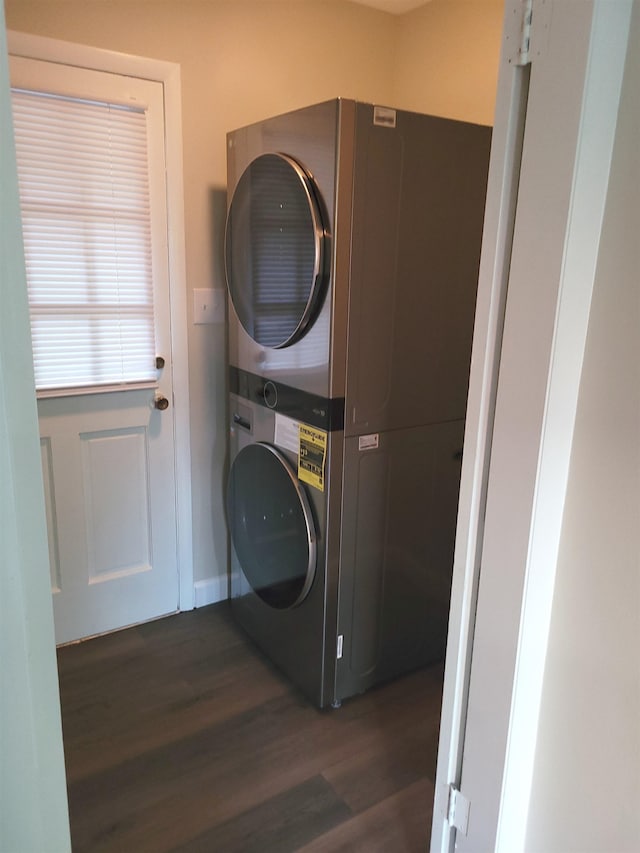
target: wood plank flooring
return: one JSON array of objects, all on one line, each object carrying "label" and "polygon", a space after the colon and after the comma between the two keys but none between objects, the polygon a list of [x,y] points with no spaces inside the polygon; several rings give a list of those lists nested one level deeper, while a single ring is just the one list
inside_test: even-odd
[{"label": "wood plank flooring", "polygon": [[344,702],[341,709],[320,711],[309,704],[245,637],[232,620],[225,602],[58,649],[58,656],[73,849],[77,853],[169,853],[270,853],[364,851],[371,853],[412,853],[428,849],[442,683],[442,666],[421,670]]}]

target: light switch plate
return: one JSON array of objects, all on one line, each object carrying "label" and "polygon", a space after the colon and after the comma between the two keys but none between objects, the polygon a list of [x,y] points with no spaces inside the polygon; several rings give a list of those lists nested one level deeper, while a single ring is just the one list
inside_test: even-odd
[{"label": "light switch plate", "polygon": [[193,290],[193,324],[203,324],[222,323],[225,319],[225,291],[218,288],[202,288]]}]

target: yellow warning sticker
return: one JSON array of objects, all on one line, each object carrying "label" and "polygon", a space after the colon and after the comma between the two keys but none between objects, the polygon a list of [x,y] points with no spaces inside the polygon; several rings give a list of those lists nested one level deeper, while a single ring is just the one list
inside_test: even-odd
[{"label": "yellow warning sticker", "polygon": [[327,447],[327,433],[301,423],[299,429],[298,478],[302,481],[322,491],[325,487],[325,467]]}]

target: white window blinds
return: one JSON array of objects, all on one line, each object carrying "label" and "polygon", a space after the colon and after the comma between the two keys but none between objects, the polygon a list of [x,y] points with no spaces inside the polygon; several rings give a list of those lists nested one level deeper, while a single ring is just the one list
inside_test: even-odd
[{"label": "white window blinds", "polygon": [[156,379],[146,114],[144,110],[15,89],[12,95],[36,383],[39,392],[55,389],[88,389],[148,382]]}]

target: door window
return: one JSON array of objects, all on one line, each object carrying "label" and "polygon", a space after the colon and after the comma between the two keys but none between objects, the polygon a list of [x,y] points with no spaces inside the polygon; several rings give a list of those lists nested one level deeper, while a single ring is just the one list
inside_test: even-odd
[{"label": "door window", "polygon": [[156,352],[168,352],[168,342],[158,328],[158,313],[168,287],[163,100],[162,86],[152,81],[12,56],[12,97],[36,383],[39,397],[157,386],[160,376],[155,363]]},{"label": "door window", "polygon": [[228,491],[228,512],[232,541],[243,572],[254,591],[268,605],[280,609],[289,608],[301,602],[309,590],[314,577],[316,561],[316,537],[310,509],[304,490],[285,458],[269,444],[257,443],[245,447],[235,459],[230,472]]},{"label": "door window", "polygon": [[252,161],[241,177],[235,190],[228,214],[226,237],[226,270],[231,300],[242,326],[254,340],[265,347],[280,348],[292,344],[304,334],[321,304],[326,280],[324,265],[326,235],[314,185],[305,171],[291,158],[278,154],[265,154]]},{"label": "door window", "polygon": [[154,360],[155,348],[146,110],[142,108],[88,100],[35,91],[13,89],[12,98],[36,384],[38,390],[94,386],[155,380]]}]

